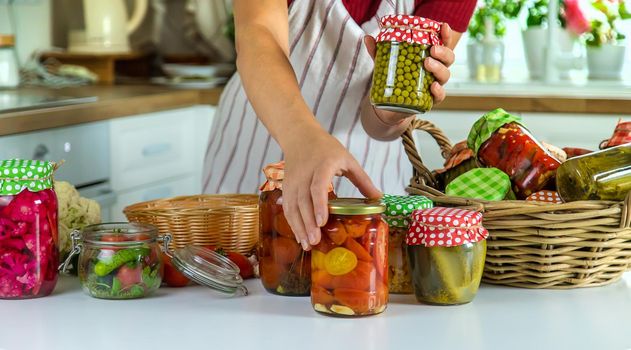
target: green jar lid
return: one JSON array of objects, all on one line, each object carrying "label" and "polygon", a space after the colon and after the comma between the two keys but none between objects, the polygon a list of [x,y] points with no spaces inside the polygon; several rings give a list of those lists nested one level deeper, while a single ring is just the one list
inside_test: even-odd
[{"label": "green jar lid", "polygon": [[15,195],[28,188],[31,192],[35,192],[52,188],[53,182],[52,176],[55,169],[55,163],[43,161],[33,160],[12,159],[0,161],[0,195]]},{"label": "green jar lid", "polygon": [[386,208],[384,213],[384,217],[389,226],[393,227],[408,228],[410,221],[410,216],[414,210],[433,208],[433,202],[428,198],[424,196],[414,196],[392,195],[385,194],[382,200]]},{"label": "green jar lid", "polygon": [[358,198],[338,198],[336,199],[329,200],[328,205],[330,214],[347,215],[361,215],[380,214],[384,212],[385,208],[386,207],[377,200]]},{"label": "green jar lid", "polygon": [[475,168],[461,175],[452,181],[446,188],[446,195],[494,201],[498,201],[510,197],[511,189],[511,182],[509,176],[497,168]]},{"label": "green jar lid", "polygon": [[468,136],[467,143],[469,148],[473,150],[476,155],[481,145],[488,140],[495,131],[502,126],[508,123],[514,122],[521,123],[521,117],[507,113],[504,109],[498,108],[483,115],[479,120],[475,122]]}]

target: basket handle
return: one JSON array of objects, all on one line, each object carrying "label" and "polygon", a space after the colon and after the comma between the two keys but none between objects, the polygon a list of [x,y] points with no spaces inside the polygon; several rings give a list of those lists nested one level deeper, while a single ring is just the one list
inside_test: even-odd
[{"label": "basket handle", "polygon": [[631,228],[631,192],[629,192],[626,197],[622,205],[621,220],[620,228],[623,229]]},{"label": "basket handle", "polygon": [[421,130],[426,132],[432,136],[439,146],[441,150],[442,157],[446,159],[450,154],[452,146],[450,141],[444,132],[432,123],[428,121],[419,119],[415,119],[410,125],[408,129],[403,133],[402,137],[403,145],[409,160],[413,167],[413,179],[417,179],[423,181],[419,185],[429,186],[427,191],[437,195],[441,192],[435,190],[437,183],[436,179],[432,172],[424,165],[415,143],[413,136],[414,130]]}]

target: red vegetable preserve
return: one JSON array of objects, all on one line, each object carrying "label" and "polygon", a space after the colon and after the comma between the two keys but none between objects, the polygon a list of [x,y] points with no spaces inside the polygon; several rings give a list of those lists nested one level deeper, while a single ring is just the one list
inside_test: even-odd
[{"label": "red vegetable preserve", "polygon": [[312,251],[311,299],[314,309],[320,313],[341,316],[359,316],[377,314],[385,310],[388,298],[388,226],[381,216],[385,208],[377,201],[344,198],[329,201],[329,219],[322,231],[322,240]]}]

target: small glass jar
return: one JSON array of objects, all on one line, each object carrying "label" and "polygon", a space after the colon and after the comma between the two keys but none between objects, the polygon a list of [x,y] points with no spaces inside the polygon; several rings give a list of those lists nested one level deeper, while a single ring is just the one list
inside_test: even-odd
[{"label": "small glass jar", "polygon": [[20,82],[19,71],[15,49],[15,37],[12,35],[4,35],[0,34],[0,88],[13,88],[18,86]]},{"label": "small glass jar", "polygon": [[385,310],[388,299],[388,226],[381,216],[385,208],[379,201],[351,198],[329,200],[329,220],[322,230],[321,242],[312,249],[311,300],[315,311],[325,314],[340,316],[361,316],[377,314]]},{"label": "small glass jar", "polygon": [[130,299],[146,297],[160,287],[163,275],[163,265],[162,252],[169,258],[173,268],[200,285],[206,286],[224,294],[232,296],[239,294],[248,295],[247,290],[240,275],[238,266],[224,256],[206,248],[191,245],[171,251],[169,245],[171,238],[170,234],[159,236],[157,228],[151,225],[138,223],[106,223],[85,227],[82,232],[74,231],[71,235],[73,250],[60,268],[66,273],[73,256],[78,254],[78,273],[84,292],[94,297],[104,299]]},{"label": "small glass jar", "polygon": [[526,128],[519,123],[522,118],[510,114],[502,109],[497,109],[486,114],[475,123],[468,137],[468,145],[476,153],[479,160],[484,166],[497,168],[509,175],[513,185],[513,191],[518,199],[525,199],[532,194],[544,188],[554,177],[557,169],[561,163],[540,143],[532,136]]},{"label": "small glass jar", "polygon": [[[108,223],[88,226],[82,231],[80,251],[78,266],[78,272],[83,290],[88,294],[94,297],[104,299],[129,299],[145,297],[158,289],[162,281],[163,265],[157,231],[154,226],[137,223]],[[78,246],[75,241],[74,250]]]},{"label": "small glass jar", "polygon": [[52,176],[56,164],[47,162],[15,159],[0,161],[0,299],[26,299],[46,296],[52,293],[57,281],[59,260],[58,243],[58,209],[57,198],[52,186]]},{"label": "small glass jar", "polygon": [[405,242],[408,231],[410,215],[414,210],[432,208],[434,203],[426,197],[422,196],[405,196],[389,195],[385,194],[382,200],[386,208],[383,216],[389,227],[388,252],[388,279],[389,293],[398,294],[409,294],[413,293],[412,282],[406,250],[407,247]]},{"label": "small glass jar", "polygon": [[488,232],[481,226],[482,214],[455,208],[438,208],[414,211],[413,220],[406,241],[415,294],[418,301],[422,303],[440,305],[456,305],[470,302],[474,299],[480,284],[483,272],[486,250],[486,239]]},{"label": "small glass jar", "polygon": [[[262,186],[259,203],[260,217],[260,238],[258,247],[259,271],[264,288],[270,293],[288,296],[309,296],[311,287],[311,253],[303,250],[299,243],[297,243],[293,232],[285,218],[282,206],[282,181],[284,177],[284,162],[267,165],[263,171],[267,179],[266,183]],[[330,187],[329,198],[336,198]]]},{"label": "small glass jar", "polygon": [[563,163],[556,172],[556,183],[559,194],[564,201],[593,200],[603,200],[622,201],[631,191],[631,143],[629,143],[585,155],[572,158]]},{"label": "small glass jar", "polygon": [[381,18],[381,29],[376,38],[376,45],[375,64],[371,92],[371,102],[376,108],[398,112],[413,113],[423,113],[431,110],[433,103],[433,97],[430,91],[430,86],[435,80],[434,75],[424,69],[424,60],[430,56],[430,48],[435,45],[443,45],[440,37],[441,23],[436,21],[420,17],[403,15],[388,15]]}]

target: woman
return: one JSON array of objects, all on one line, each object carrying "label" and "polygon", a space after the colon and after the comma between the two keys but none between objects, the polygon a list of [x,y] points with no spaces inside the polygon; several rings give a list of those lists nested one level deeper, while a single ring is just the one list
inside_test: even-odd
[{"label": "woman", "polygon": [[263,180],[261,170],[266,164],[285,159],[285,180],[283,184],[283,209],[299,243],[307,250],[320,241],[320,229],[327,221],[327,187],[333,180],[338,196],[359,196],[358,191],[367,198],[379,198],[381,193],[377,186],[386,193],[402,193],[411,174],[411,168],[405,164],[403,149],[398,139],[415,115],[374,110],[368,99],[379,18],[388,14],[413,14],[444,22],[441,34],[445,47],[432,47],[431,56],[425,62],[425,68],[435,74],[436,82],[430,87],[436,104],[445,98],[444,86],[450,75],[448,68],[454,61],[453,49],[471,17],[476,0],[234,0],[238,73],[228,83],[220,101],[205,160],[204,192],[209,193],[255,193]]}]

